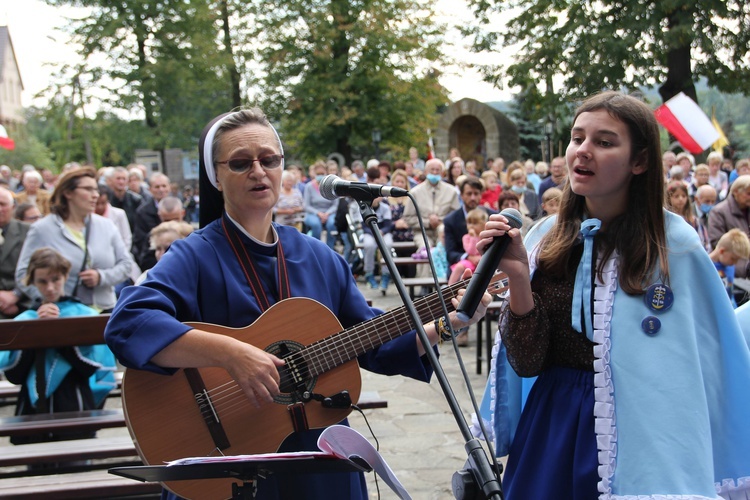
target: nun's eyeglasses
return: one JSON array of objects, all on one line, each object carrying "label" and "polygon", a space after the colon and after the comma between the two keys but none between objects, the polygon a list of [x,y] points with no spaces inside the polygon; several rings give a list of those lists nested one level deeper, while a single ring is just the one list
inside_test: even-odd
[{"label": "nun's eyeglasses", "polygon": [[253,164],[257,161],[263,169],[274,169],[281,166],[284,156],[279,154],[271,154],[273,155],[268,155],[257,158],[237,158],[224,161],[216,161],[215,164],[227,164],[231,171],[237,173],[242,173],[252,168]]}]

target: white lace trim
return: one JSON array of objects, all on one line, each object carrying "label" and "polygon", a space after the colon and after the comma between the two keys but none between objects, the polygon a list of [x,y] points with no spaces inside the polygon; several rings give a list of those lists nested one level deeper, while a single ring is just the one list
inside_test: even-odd
[{"label": "white lace trim", "polygon": [[723,498],[729,500],[750,500],[750,477],[743,477],[738,479],[736,483],[731,479],[726,479],[719,483],[715,483],[717,493]]},{"label": "white lace trim", "polygon": [[595,401],[594,406],[595,429],[598,453],[598,473],[600,478],[598,489],[601,499],[613,498],[611,494],[611,481],[616,467],[617,437],[615,410],[610,364],[610,355],[611,343],[610,339],[612,312],[612,306],[617,285],[617,255],[615,251],[605,266],[600,280],[598,274],[595,282],[593,312],[593,340],[596,344],[594,348],[594,397]]}]

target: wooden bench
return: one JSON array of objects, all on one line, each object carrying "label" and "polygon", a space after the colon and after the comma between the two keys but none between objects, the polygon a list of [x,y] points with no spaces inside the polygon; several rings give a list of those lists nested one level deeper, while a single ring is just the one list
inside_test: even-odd
[{"label": "wooden bench", "polygon": [[[404,286],[408,288],[410,297],[413,299],[416,297],[415,289],[418,287],[425,287],[430,289],[434,291],[435,285],[434,281],[432,277],[416,277],[412,278],[403,278],[403,282]],[[443,278],[439,278],[438,282],[441,287],[447,284],[447,279]]]},{"label": "wooden bench", "polygon": [[5,498],[36,500],[40,498],[60,500],[66,499],[103,498],[111,499],[137,496],[139,499],[150,498],[159,498],[162,490],[160,483],[142,482],[110,474],[105,469],[85,472],[36,476],[31,479],[27,477],[8,478],[0,480],[0,497]]},{"label": "wooden bench", "polygon": [[[15,404],[22,386],[13,384],[6,380],[0,380],[0,407]],[[116,387],[106,396],[109,398],[119,398],[121,395],[121,385],[124,372],[118,371],[114,373],[116,383]]]},{"label": "wooden bench", "polygon": [[[425,259],[415,259],[411,257],[393,257],[394,264],[399,265],[416,265],[429,264],[429,260]],[[379,263],[384,264],[385,262],[382,258]]]},{"label": "wooden bench", "polygon": [[107,428],[124,427],[126,423],[122,408],[93,410],[73,412],[62,412],[56,413],[0,417],[0,436],[24,436],[37,434],[45,432],[88,432]]},{"label": "wooden bench", "polygon": [[406,249],[412,249],[416,250],[416,246],[413,241],[404,241],[400,242],[394,241],[391,247],[397,250]]},{"label": "wooden bench", "polygon": [[130,436],[115,436],[117,437],[83,439],[77,440],[37,443],[4,447],[0,456],[0,467],[6,467],[44,463],[124,457],[137,457],[137,451]]},{"label": "wooden bench", "polygon": [[[101,459],[118,459],[124,457],[132,457],[128,464],[140,463],[129,435],[118,438],[100,438],[41,443],[6,447],[0,453],[0,464],[6,469],[0,472],[0,497],[18,498],[111,498],[138,495],[158,495],[161,489],[159,484],[144,484],[111,475],[101,468],[108,465]],[[18,321],[0,321],[0,349],[9,350],[39,349],[100,344],[104,343],[104,331],[109,315]],[[0,436],[25,436],[48,432],[84,432],[126,426],[122,408],[74,412],[0,417]],[[91,465],[78,464],[60,469],[40,468],[25,470],[26,466],[43,463],[81,462],[95,460]],[[8,383],[2,383],[2,393],[8,401],[17,399],[19,388]]]}]

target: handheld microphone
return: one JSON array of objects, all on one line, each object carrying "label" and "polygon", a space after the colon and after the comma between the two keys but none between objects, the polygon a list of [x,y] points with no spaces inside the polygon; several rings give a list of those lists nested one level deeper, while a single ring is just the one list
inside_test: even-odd
[{"label": "handheld microphone", "polygon": [[321,197],[330,200],[334,200],[339,197],[349,196],[358,201],[371,201],[379,197],[403,197],[408,195],[408,192],[404,189],[376,184],[370,184],[362,182],[346,181],[334,175],[327,175],[322,180],[319,185]]},{"label": "handheld microphone", "polygon": [[[486,250],[470,280],[462,300],[457,309],[457,316],[462,322],[467,322],[473,317],[490,282],[511,240],[507,233],[502,236],[496,237]],[[500,212],[507,220],[511,228],[520,228],[522,224],[522,214],[517,210],[508,208]]]}]

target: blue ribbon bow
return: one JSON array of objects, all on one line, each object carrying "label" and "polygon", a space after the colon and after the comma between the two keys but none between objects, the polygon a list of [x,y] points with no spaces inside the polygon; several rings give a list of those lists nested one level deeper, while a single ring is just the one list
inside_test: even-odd
[{"label": "blue ribbon bow", "polygon": [[572,325],[576,331],[582,332],[581,317],[581,310],[583,307],[583,313],[585,324],[587,337],[593,339],[592,314],[591,310],[592,276],[592,268],[594,236],[601,227],[601,220],[593,218],[582,221],[580,233],[584,240],[584,249],[582,257],[577,270],[573,295],[573,299],[571,315]]}]

